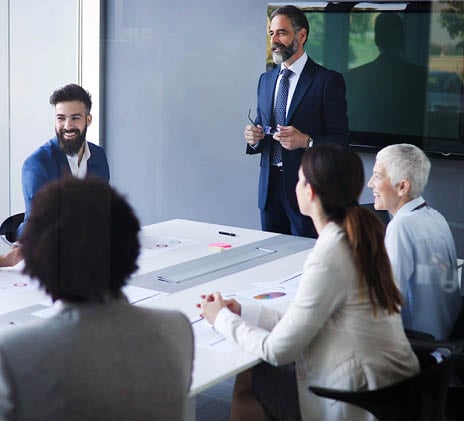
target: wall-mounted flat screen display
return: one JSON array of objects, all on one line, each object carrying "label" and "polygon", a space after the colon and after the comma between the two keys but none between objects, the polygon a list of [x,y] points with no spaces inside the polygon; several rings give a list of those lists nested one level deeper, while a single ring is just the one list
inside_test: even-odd
[{"label": "wall-mounted flat screen display", "polygon": [[[296,2],[292,3],[304,10],[310,25],[310,35],[305,47],[309,56],[317,62],[344,75],[347,89],[347,102],[351,145],[373,152],[389,144],[403,142],[414,143],[429,153],[444,157],[464,158],[464,1],[397,2]],[[278,6],[286,3],[269,3],[268,14]],[[272,65],[270,57],[267,64]]]}]

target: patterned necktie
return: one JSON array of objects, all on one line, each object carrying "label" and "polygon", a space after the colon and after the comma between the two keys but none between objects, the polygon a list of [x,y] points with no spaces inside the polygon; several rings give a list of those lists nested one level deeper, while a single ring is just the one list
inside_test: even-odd
[{"label": "patterned necktie", "polygon": [[[280,125],[284,125],[286,116],[287,101],[289,88],[289,76],[293,73],[290,69],[284,68],[281,72],[281,77],[278,92],[276,98],[276,102],[274,110],[274,122],[276,129],[278,124]],[[279,141],[272,142],[271,160],[271,164],[275,165],[282,162],[282,148]]]}]

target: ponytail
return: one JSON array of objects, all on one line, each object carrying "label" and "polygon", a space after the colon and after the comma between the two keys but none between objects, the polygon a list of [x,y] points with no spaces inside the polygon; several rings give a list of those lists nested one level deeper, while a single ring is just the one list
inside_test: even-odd
[{"label": "ponytail", "polygon": [[367,290],[375,315],[379,306],[384,309],[390,314],[399,313],[402,302],[402,296],[395,283],[390,262],[384,244],[384,226],[372,212],[358,205],[358,200],[364,185],[364,172],[361,159],[354,151],[348,148],[330,144],[320,144],[303,153],[301,168],[305,178],[319,198],[327,219],[341,225],[346,233],[351,250],[360,285],[362,292]]},{"label": "ponytail", "polygon": [[395,284],[390,262],[386,250],[384,242],[384,226],[374,214],[365,208],[358,206],[348,206],[342,224],[344,230],[347,236],[352,251],[355,267],[358,273],[359,281],[361,287],[367,286],[368,295],[374,309],[374,315],[376,315],[377,305],[386,310],[390,314],[399,313],[403,301],[401,293]]}]

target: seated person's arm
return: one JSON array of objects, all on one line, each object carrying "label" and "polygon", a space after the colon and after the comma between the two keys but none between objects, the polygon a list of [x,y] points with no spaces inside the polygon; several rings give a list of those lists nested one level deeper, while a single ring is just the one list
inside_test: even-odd
[{"label": "seated person's arm", "polygon": [[50,179],[47,175],[46,171],[41,165],[41,163],[31,162],[27,159],[23,166],[22,171],[22,188],[25,206],[25,217],[24,221],[26,221],[29,215],[33,199],[37,193]]},{"label": "seated person's arm", "polygon": [[13,246],[8,252],[8,253],[4,255],[0,255],[0,267],[10,266],[14,266],[15,265],[20,261],[22,260],[21,248],[18,246]]},{"label": "seated person's arm", "polygon": [[402,294],[406,297],[408,289],[408,283],[414,271],[414,262],[413,251],[414,249],[411,243],[411,240],[404,230],[396,230],[386,237],[385,245],[390,260],[395,281]]}]

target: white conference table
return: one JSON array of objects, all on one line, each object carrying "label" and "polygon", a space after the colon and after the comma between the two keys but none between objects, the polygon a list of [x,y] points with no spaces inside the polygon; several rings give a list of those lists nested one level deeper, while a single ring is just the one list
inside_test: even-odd
[{"label": "white conference table", "polygon": [[[282,280],[301,270],[309,250],[313,244],[312,239],[307,239],[308,249],[277,259],[194,286],[160,298],[149,298],[139,303],[140,306],[181,310],[191,320],[198,319],[200,311],[196,306],[200,301],[200,295],[219,291],[224,294],[228,294],[252,288],[254,283],[270,282]],[[145,235],[149,233],[157,233],[161,235],[184,237],[198,242],[166,253],[151,257],[145,256],[139,260],[141,274],[156,270],[163,267],[189,261],[209,255],[222,254],[227,252],[212,252],[208,245],[215,242],[224,242],[230,244],[234,248],[277,236],[277,234],[255,230],[181,220],[172,220],[143,228]],[[192,396],[258,363],[258,359],[230,344],[222,344],[218,347],[202,347],[196,340],[193,380],[191,391]],[[237,236],[219,235],[219,231],[231,232]],[[280,306],[286,306],[286,302],[280,302]]]},{"label": "white conference table", "polygon": [[[284,257],[277,254],[267,257],[266,262],[257,265],[251,260],[246,268],[240,267],[237,272],[232,264],[226,271],[210,274],[208,281],[195,284],[183,288],[182,283],[174,284],[177,291],[166,294],[148,294],[149,290],[154,289],[152,293],[159,292],[160,281],[155,281],[157,272],[181,264],[188,269],[189,263],[199,259],[206,259],[213,264],[227,257],[228,249],[222,253],[208,245],[218,242],[226,243],[231,245],[230,251],[234,250],[238,251],[249,245],[254,248],[255,242],[272,242],[284,236],[273,233],[234,227],[176,219],[143,227],[140,238],[142,247],[141,254],[138,261],[139,269],[129,282],[130,288],[142,291],[142,295],[132,300],[138,306],[180,310],[192,321],[199,319],[199,310],[196,305],[200,300],[200,295],[218,291],[227,294],[235,294],[257,288],[255,283],[274,283],[287,279],[302,269],[304,261],[314,241],[297,237],[285,236],[286,241],[299,243],[299,251],[287,253]],[[260,360],[241,350],[229,341],[222,339],[216,344],[209,344],[196,337],[193,377],[190,395],[191,397],[257,364]],[[38,289],[36,283],[21,274],[22,264],[9,269],[0,268],[0,326],[6,324],[21,325],[23,317],[27,316],[26,321],[38,316],[46,317],[53,313],[50,301],[44,293]],[[195,333],[200,337],[214,331],[203,321],[192,323]],[[273,305],[283,309],[288,305],[288,301],[280,300]],[[236,234],[235,236],[221,235],[219,231]],[[204,324],[203,328],[195,324]]]}]

